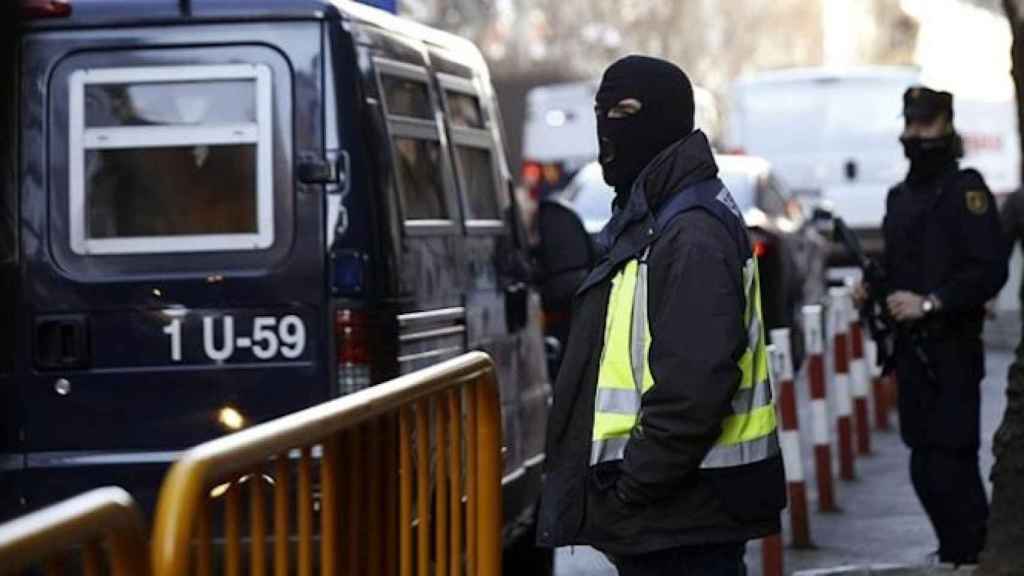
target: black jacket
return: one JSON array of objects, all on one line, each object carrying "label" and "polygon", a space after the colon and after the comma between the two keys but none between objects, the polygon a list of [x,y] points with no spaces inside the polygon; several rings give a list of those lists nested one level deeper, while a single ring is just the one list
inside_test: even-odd
[{"label": "black jacket", "polygon": [[[785,489],[781,458],[777,457],[752,466],[711,471],[699,466],[717,438],[742,376],[737,363],[747,346],[740,250],[720,220],[702,209],[685,212],[659,230],[654,217],[659,207],[688,186],[714,178],[718,171],[705,136],[697,131],[660,154],[642,173],[630,197],[603,232],[606,254],[577,294],[569,340],[556,384],[547,440],[546,480],[542,495],[538,542],[542,546],[589,544],[612,554],[634,554],[689,544],[744,541],[779,531],[779,511],[785,506]],[[640,420],[627,445],[624,460],[589,466],[597,376],[603,343],[605,315],[612,277],[628,259],[638,256],[648,244],[649,323],[652,341],[648,360],[655,384],[643,397]]]},{"label": "black jacket", "polygon": [[1007,278],[1007,264],[1004,241],[995,202],[980,174],[974,170],[959,170],[955,161],[934,181],[921,184],[902,183],[889,191],[883,228],[886,249],[885,264],[891,290],[908,290],[923,295],[934,294],[941,300],[943,308],[938,318],[941,329],[958,335],[978,337],[982,328],[985,303],[997,294]]},{"label": "black jacket", "polygon": [[[895,367],[900,389],[898,406],[902,439],[910,447],[938,447],[948,450],[976,452],[980,444],[980,383],[984,375],[984,352],[980,336],[984,320],[984,303],[997,294],[1007,277],[1006,244],[1002,236],[995,203],[980,174],[973,170],[960,170],[953,161],[932,182],[903,183],[893,188],[888,195],[883,231],[885,239],[885,264],[890,290],[906,290],[920,294],[934,294],[942,301],[942,308],[914,325],[899,326],[894,354]],[[929,366],[921,363],[922,353]]]}]

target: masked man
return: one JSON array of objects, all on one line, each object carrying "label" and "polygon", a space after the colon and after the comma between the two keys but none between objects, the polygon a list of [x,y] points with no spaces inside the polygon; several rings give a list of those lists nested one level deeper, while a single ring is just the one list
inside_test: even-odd
[{"label": "masked man", "polygon": [[899,413],[903,440],[911,449],[911,480],[938,536],[938,561],[958,565],[975,563],[984,543],[988,507],[978,465],[980,402],[980,384],[984,374],[984,355],[981,337],[985,302],[996,295],[1008,275],[995,201],[978,171],[958,169],[962,143],[953,126],[953,98],[951,94],[913,86],[904,95],[905,130],[900,138],[911,165],[905,181],[889,191],[883,230],[886,249],[884,263],[892,292],[886,302],[898,326],[893,358],[899,387]]},{"label": "masked man", "polygon": [[545,547],[587,543],[606,553],[623,576],[650,574],[744,575],[744,542],[779,531],[779,513],[785,504],[785,491],[760,306],[758,271],[742,217],[721,180],[706,136],[694,128],[694,102],[691,82],[680,69],[665,61],[631,55],[606,70],[595,100],[603,177],[615,190],[614,215],[601,234],[604,255],[577,291],[571,331],[556,386],[548,430],[546,474],[537,541]]}]

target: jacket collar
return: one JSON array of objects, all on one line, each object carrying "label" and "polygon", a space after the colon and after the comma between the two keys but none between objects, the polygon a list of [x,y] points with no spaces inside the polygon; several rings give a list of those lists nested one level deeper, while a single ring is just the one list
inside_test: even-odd
[{"label": "jacket collar", "polygon": [[671,145],[654,158],[638,176],[625,204],[615,209],[612,217],[598,236],[598,243],[602,252],[608,252],[629,228],[638,226],[649,229],[654,215],[661,206],[689,185],[716,177],[718,172],[709,141],[702,131],[696,130],[687,136]]},{"label": "jacket collar", "polygon": [[580,287],[577,293],[581,293],[600,282],[612,273],[624,262],[637,256],[656,239],[660,231],[656,221],[657,211],[675,196],[697,183],[715,178],[718,171],[709,142],[703,133],[697,130],[660,153],[641,173],[633,187],[625,205],[615,210],[613,216],[597,238],[598,250],[602,257]]}]

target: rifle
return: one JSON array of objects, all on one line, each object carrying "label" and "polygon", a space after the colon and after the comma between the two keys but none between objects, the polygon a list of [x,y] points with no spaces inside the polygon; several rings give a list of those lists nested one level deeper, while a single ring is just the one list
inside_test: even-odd
[{"label": "rifle", "polygon": [[895,339],[897,331],[903,331],[908,335],[913,352],[926,371],[929,380],[934,382],[936,378],[924,345],[926,336],[920,322],[915,322],[905,327],[899,325],[889,312],[887,301],[890,291],[888,278],[884,269],[876,260],[865,253],[857,237],[840,216],[831,216],[833,227],[833,240],[842,244],[852,255],[862,273],[867,295],[860,307],[860,317],[866,322],[870,336],[875,341],[878,352],[877,362],[882,368],[883,374],[889,374],[893,369]]}]

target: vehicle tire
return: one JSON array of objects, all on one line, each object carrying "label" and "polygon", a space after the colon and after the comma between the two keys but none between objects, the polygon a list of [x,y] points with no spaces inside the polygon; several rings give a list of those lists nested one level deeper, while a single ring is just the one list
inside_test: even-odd
[{"label": "vehicle tire", "polygon": [[554,549],[536,547],[536,521],[534,520],[526,530],[522,531],[518,537],[506,544],[503,553],[503,574],[513,575],[517,574],[543,576],[554,576]]}]

